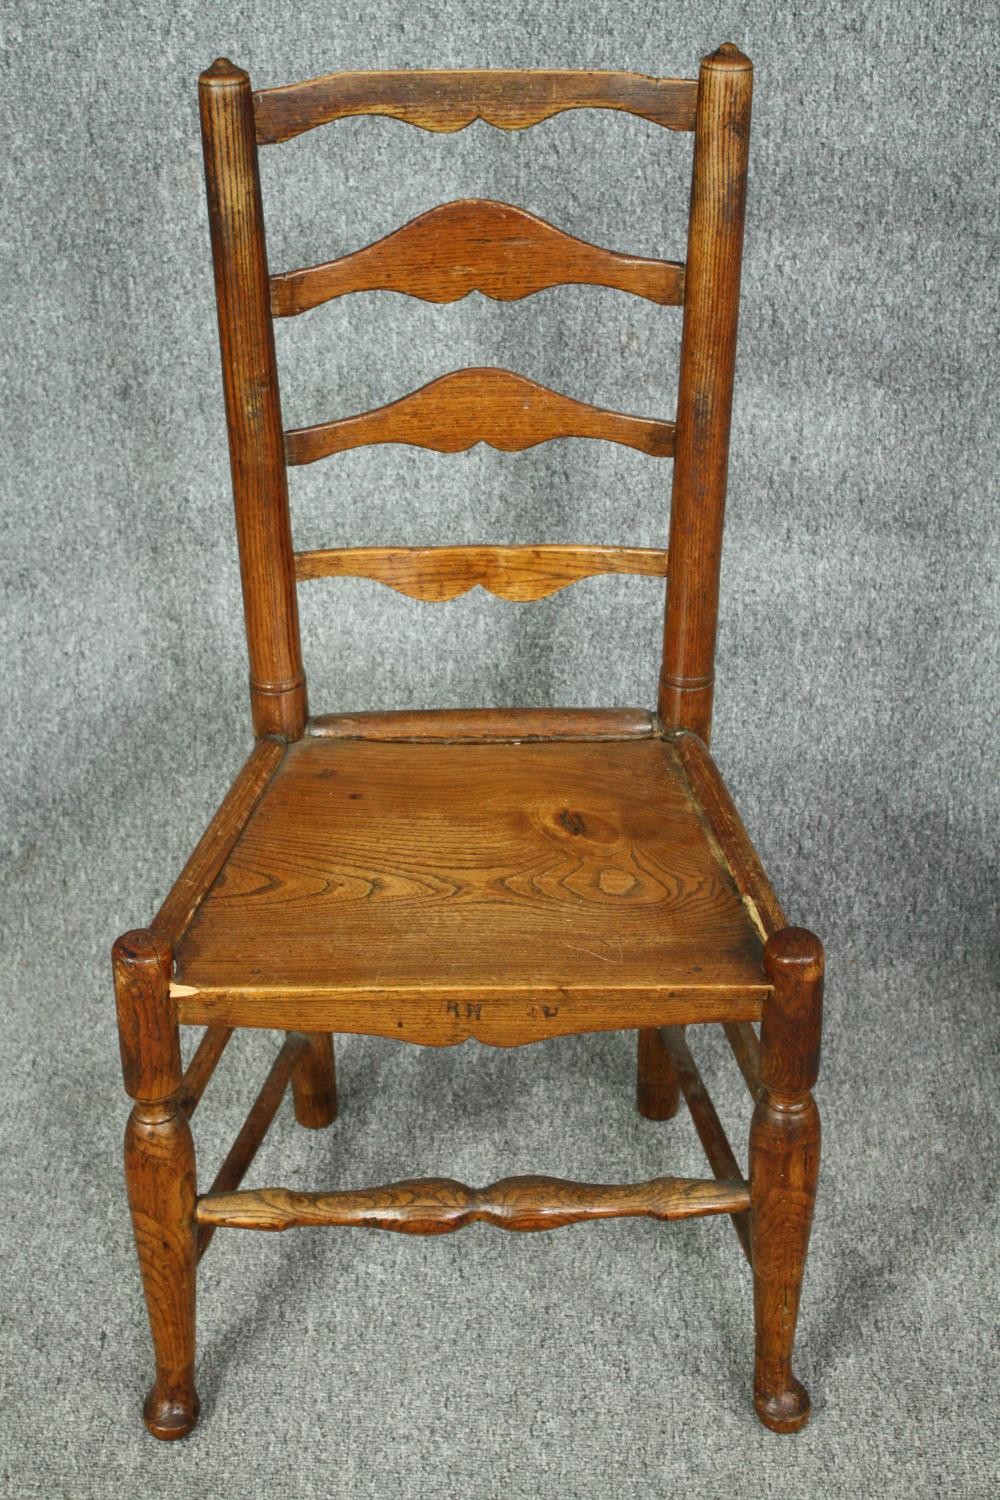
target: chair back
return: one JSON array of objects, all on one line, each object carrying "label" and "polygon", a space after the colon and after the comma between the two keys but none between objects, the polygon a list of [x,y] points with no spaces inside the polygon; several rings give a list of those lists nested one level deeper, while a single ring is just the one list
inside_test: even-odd
[{"label": "chair back", "polygon": [[[623,72],[535,71],[345,72],[254,93],[247,73],[221,58],[200,77],[200,102],[229,440],[256,734],[295,739],[303,733],[308,713],[297,615],[297,582],[321,577],[364,576],[429,602],[453,598],[477,584],[510,601],[538,599],[589,575],[611,573],[666,577],[669,572],[658,708],[667,728],[689,728],[707,740],[711,722],[714,654],[741,263],[752,69],[738,49],[727,43],[702,61],[697,80],[652,78]],[[267,259],[257,149],[354,114],[388,116],[429,131],[454,132],[479,119],[504,130],[520,130],[568,109],[628,111],[673,131],[694,131],[693,174],[686,257],[681,263],[616,253],[581,241],[522,209],[482,198],[442,204],[373,244],[326,264],[271,274]],[[595,407],[500,368],[459,369],[386,406],[286,432],[283,428],[272,319],[297,315],[345,293],[386,288],[434,302],[452,302],[474,291],[513,301],[549,286],[582,282],[614,288],[684,310],[676,418],[640,417]],[[484,442],[507,452],[570,436],[608,439],[674,462],[669,549],[577,545],[344,548],[295,552],[290,524],[287,469],[368,443],[406,443],[450,453]]]}]

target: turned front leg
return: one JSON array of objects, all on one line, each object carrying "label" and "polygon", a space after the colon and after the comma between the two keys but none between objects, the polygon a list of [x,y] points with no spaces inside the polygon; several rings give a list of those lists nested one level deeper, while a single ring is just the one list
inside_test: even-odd
[{"label": "turned front leg", "polygon": [[751,1237],[756,1332],[754,1402],[761,1421],[775,1432],[793,1432],[805,1425],[810,1413],[809,1395],[792,1373],[791,1360],[818,1176],[820,1145],[820,1118],[810,1091],[819,1073],[824,953],[818,939],[805,929],[787,928],[772,934],[764,949],[764,968],[774,990],[765,1002],[761,1031],[760,1076],[762,1090],[753,1115],[750,1137]]},{"label": "turned front leg", "polygon": [[149,931],[132,931],[118,940],[112,954],[125,1089],[135,1102],[126,1130],[124,1171],[154,1350],[155,1379],[144,1406],[144,1419],[152,1435],[165,1440],[185,1436],[197,1421],[199,1403],[194,1383],[196,1235],[195,1213],[196,1183],[194,1148],[187,1116],[181,1105],[182,1071],[178,1028],[169,990],[172,960],[169,947]]}]

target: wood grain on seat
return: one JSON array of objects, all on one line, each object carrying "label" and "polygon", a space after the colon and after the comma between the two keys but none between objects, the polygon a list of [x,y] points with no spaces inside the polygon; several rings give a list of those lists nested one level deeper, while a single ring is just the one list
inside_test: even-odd
[{"label": "wood grain on seat", "polygon": [[176,951],[176,994],[186,1020],[360,1031],[443,1045],[470,1036],[503,1045],[563,1032],[690,1020],[757,1018],[768,987],[761,971],[762,946],[728,869],[704,829],[674,746],[659,740],[451,745],[307,739],[292,745]]}]

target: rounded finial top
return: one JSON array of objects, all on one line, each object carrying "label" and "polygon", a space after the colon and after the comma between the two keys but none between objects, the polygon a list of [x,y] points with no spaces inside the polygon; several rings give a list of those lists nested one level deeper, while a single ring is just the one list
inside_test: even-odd
[{"label": "rounded finial top", "polygon": [[824,966],[824,953],[821,941],[809,930],[797,927],[788,927],[774,931],[768,938],[764,952],[764,968],[771,978],[777,968],[793,972],[800,978],[811,982],[822,977]]},{"label": "rounded finial top", "polygon": [[170,944],[157,933],[150,929],[133,929],[120,936],[113,946],[113,963],[127,970],[139,969],[151,965],[160,968],[169,979],[172,972],[173,960]]},{"label": "rounded finial top", "polygon": [[704,60],[703,65],[715,69],[731,71],[752,71],[752,65],[749,59],[732,42],[724,42],[716,51],[708,55]]},{"label": "rounded finial top", "polygon": [[249,81],[246,71],[238,67],[228,57],[219,57],[206,69],[201,73],[199,81],[202,85],[211,86],[221,86],[237,84]]}]

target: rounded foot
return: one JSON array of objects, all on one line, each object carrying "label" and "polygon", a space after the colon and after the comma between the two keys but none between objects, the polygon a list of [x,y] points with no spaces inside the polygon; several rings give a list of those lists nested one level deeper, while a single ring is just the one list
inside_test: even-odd
[{"label": "rounded foot", "polygon": [[161,1392],[155,1385],[144,1402],[143,1416],[146,1427],[153,1436],[161,1440],[173,1440],[186,1436],[195,1427],[201,1405],[195,1392],[185,1393],[174,1391]]},{"label": "rounded foot", "polygon": [[295,1097],[294,1105],[297,1122],[305,1128],[316,1130],[324,1128],[335,1122],[338,1112],[336,1097],[312,1096],[307,1100],[299,1095]]},{"label": "rounded foot", "polygon": [[791,1433],[799,1431],[808,1422],[811,1411],[811,1403],[807,1390],[794,1378],[786,1390],[766,1396],[755,1393],[754,1400],[757,1413],[762,1423],[771,1430],[778,1433]]},{"label": "rounded foot", "polygon": [[669,1096],[653,1093],[646,1094],[638,1092],[636,1106],[639,1114],[644,1118],[654,1121],[662,1121],[672,1119],[677,1115],[679,1107],[679,1094]]}]

